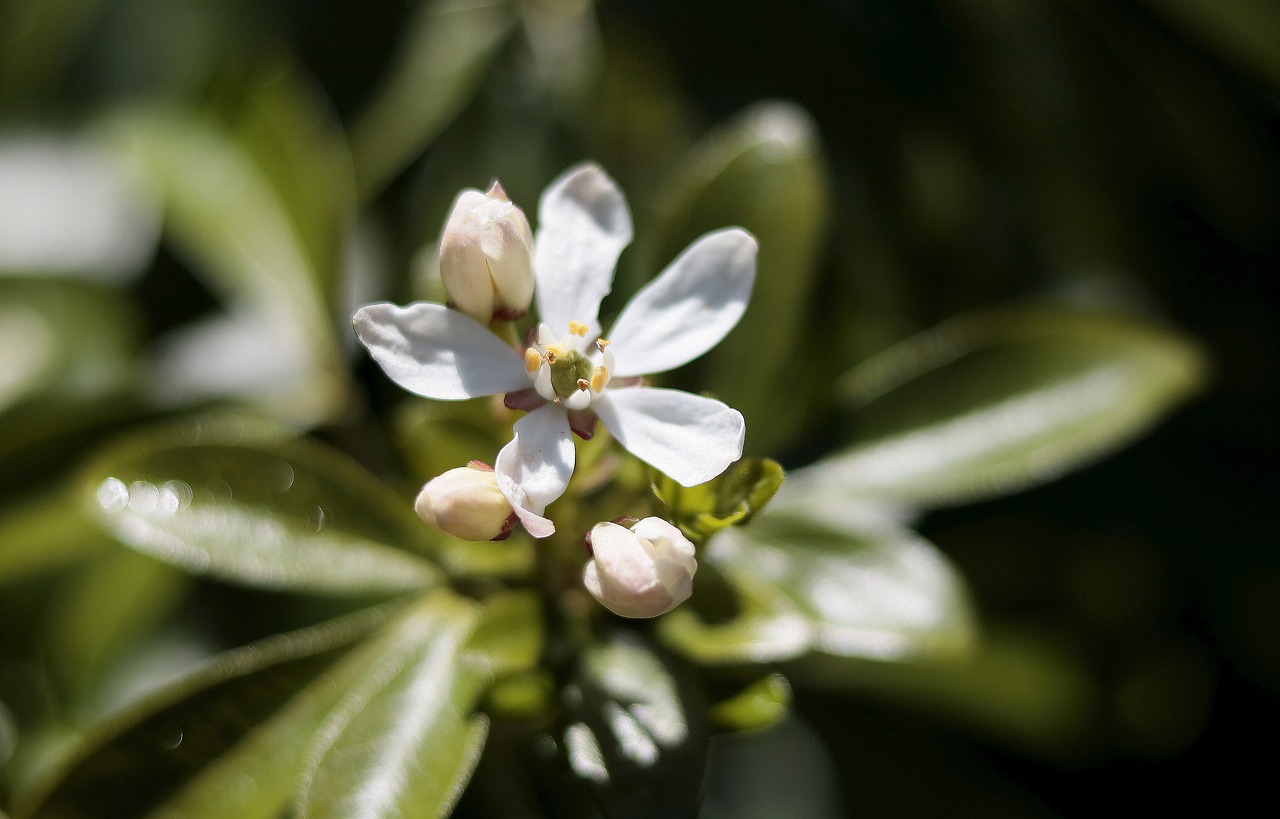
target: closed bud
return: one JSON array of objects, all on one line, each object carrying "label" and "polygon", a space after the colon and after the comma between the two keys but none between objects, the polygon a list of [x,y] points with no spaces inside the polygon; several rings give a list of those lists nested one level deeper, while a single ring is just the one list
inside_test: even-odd
[{"label": "closed bud", "polygon": [[495,318],[512,319],[522,316],[527,310],[533,294],[532,235],[527,219],[521,210],[510,202],[500,185],[495,181],[487,194],[473,189],[464,190],[456,199],[440,240],[440,268],[442,280],[452,307],[486,325]]},{"label": "closed bud", "polygon": [[606,608],[622,617],[645,618],[663,614],[688,599],[692,591],[692,579],[697,567],[694,546],[676,527],[661,518],[647,517],[629,528],[615,523],[598,523],[589,534],[589,545],[593,556],[584,569],[583,582],[589,592]]},{"label": "closed bud", "polygon": [[517,521],[511,505],[499,489],[494,471],[485,464],[473,461],[471,465],[449,470],[426,483],[415,500],[415,510],[423,520],[438,531],[469,541],[483,541],[506,538]]}]

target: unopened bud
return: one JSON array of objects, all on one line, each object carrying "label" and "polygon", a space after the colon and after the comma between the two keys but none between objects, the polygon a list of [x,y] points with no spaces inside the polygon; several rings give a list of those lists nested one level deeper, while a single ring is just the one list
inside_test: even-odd
[{"label": "unopened bud", "polygon": [[459,194],[444,228],[440,243],[440,272],[449,300],[456,309],[485,325],[495,318],[515,319],[527,312],[533,293],[532,233],[524,213],[509,200],[499,184],[495,182],[487,194],[470,188]]},{"label": "unopened bud", "polygon": [[472,465],[449,470],[426,483],[415,501],[415,509],[420,517],[432,527],[446,534],[470,541],[480,541],[500,539],[508,535],[516,521],[511,505],[499,489],[494,471],[486,465],[474,461]]},{"label": "unopened bud", "polygon": [[692,579],[697,567],[694,546],[676,527],[661,518],[650,517],[639,521],[629,528],[615,523],[598,523],[591,531],[589,540],[592,557],[584,569],[583,582],[589,592],[606,608],[622,617],[645,618],[663,614],[688,599],[692,591]]}]

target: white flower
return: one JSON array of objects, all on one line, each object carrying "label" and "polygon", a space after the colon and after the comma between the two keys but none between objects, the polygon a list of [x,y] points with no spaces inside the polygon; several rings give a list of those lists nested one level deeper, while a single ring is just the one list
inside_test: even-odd
[{"label": "white flower", "polygon": [[648,517],[628,529],[616,523],[599,523],[590,532],[590,543],[593,556],[584,569],[583,582],[588,591],[606,608],[622,617],[645,618],[663,614],[688,599],[692,590],[692,579],[697,567],[694,546],[676,527],[661,518]]},{"label": "white flower", "polygon": [[416,303],[403,307],[383,302],[359,309],[354,320],[357,334],[389,377],[403,388],[431,399],[454,400],[505,393],[510,406],[532,410],[515,423],[514,437],[494,463],[498,481],[528,532],[539,538],[555,531],[542,512],[566,488],[576,460],[570,427],[588,435],[596,416],[625,449],[687,487],[712,479],[741,456],[746,427],[742,415],[719,401],[679,391],[642,386],[639,377],[675,369],[709,351],[735,326],[744,311],[754,281],[757,244],[751,235],[735,227],[700,237],[626,305],[606,340],[600,337],[599,304],[611,288],[615,261],[632,236],[631,217],[620,190],[599,167],[588,164],[569,169],[543,192],[539,205],[539,226],[534,245],[535,297],[540,320],[532,345],[520,354],[475,320],[437,303]]},{"label": "white flower", "polygon": [[494,318],[513,319],[525,314],[535,289],[532,262],[532,233],[523,212],[510,201],[496,180],[486,194],[474,189],[463,190],[456,199],[440,240],[440,269],[444,285],[453,307],[485,325]]},{"label": "white flower", "polygon": [[483,541],[505,538],[516,522],[511,504],[499,487],[494,469],[483,463],[474,461],[467,466],[449,470],[426,483],[415,500],[415,510],[424,521],[441,532],[469,541]]}]

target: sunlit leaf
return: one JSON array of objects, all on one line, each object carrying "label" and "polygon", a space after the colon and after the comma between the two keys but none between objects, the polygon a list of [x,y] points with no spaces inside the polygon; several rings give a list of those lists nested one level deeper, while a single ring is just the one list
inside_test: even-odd
[{"label": "sunlit leaf", "polygon": [[213,425],[203,431],[197,426],[138,435],[98,455],[81,475],[82,497],[89,515],[127,546],[196,574],[208,574],[256,586],[348,594],[393,594],[435,583],[440,573],[422,556],[432,547],[429,534],[408,505],[343,456],[307,440],[279,441],[227,432],[225,426]]},{"label": "sunlit leaf", "polygon": [[685,244],[707,231],[736,224],[753,233],[759,241],[758,271],[748,310],[735,330],[706,358],[711,380],[702,386],[744,413],[749,423],[748,451],[769,451],[793,431],[778,418],[795,418],[797,380],[804,377],[803,368],[796,366],[797,342],[805,328],[804,315],[810,304],[812,283],[828,208],[828,194],[816,125],[805,110],[787,102],[758,103],[703,138],[692,150],[687,164],[675,176],[662,213],[663,257],[654,262],[665,265]]},{"label": "sunlit leaf", "polygon": [[365,198],[370,198],[430,143],[464,106],[478,84],[492,56],[516,20],[514,4],[508,0],[420,0],[416,17],[402,42],[398,56],[375,97],[354,127],[352,141],[359,187]]},{"label": "sunlit leaf", "polygon": [[705,706],[698,690],[680,675],[675,663],[662,659],[635,637],[620,635],[607,644],[593,646],[584,653],[577,674],[563,692],[566,714],[562,743],[572,772],[590,785],[604,814],[611,819],[639,819],[643,817],[696,817],[699,808],[707,751]]},{"label": "sunlit leaf", "polygon": [[936,505],[998,495],[1053,478],[1134,438],[1203,383],[1204,360],[1196,347],[1171,331],[1122,317],[1048,308],[991,310],[956,318],[866,361],[849,374],[842,387],[855,405],[858,445],[811,468],[793,473],[788,488],[817,508],[837,497],[854,497],[907,505]]},{"label": "sunlit leaf", "polygon": [[723,623],[705,623],[687,606],[669,615],[661,625],[663,637],[689,657],[708,663],[762,662],[798,656],[806,651],[879,660],[949,657],[965,653],[974,641],[973,624],[967,594],[957,572],[933,546],[913,533],[881,523],[841,526],[779,512],[763,515],[750,528],[725,530],[709,542],[704,558],[740,589],[742,615]]},{"label": "sunlit leaf", "polygon": [[[147,699],[96,731],[53,780],[20,798],[16,816],[31,819],[47,817],[95,819],[135,819],[163,805],[165,800],[201,774],[205,766],[232,750],[335,659],[339,650],[379,626],[395,609],[382,607],[274,638],[220,655],[198,672]],[[267,742],[251,737],[250,742]]]},{"label": "sunlit leaf", "polygon": [[481,614],[476,603],[441,591],[423,600],[383,638],[381,651],[323,726],[295,807],[300,819],[408,819],[447,816],[473,771],[487,735],[487,720],[469,715],[491,678],[484,666],[464,661],[465,645]]}]

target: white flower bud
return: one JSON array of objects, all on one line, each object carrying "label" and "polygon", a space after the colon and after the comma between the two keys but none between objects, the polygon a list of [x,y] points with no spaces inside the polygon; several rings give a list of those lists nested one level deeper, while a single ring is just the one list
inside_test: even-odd
[{"label": "white flower bud", "polygon": [[496,180],[487,194],[470,188],[459,194],[444,228],[440,243],[440,273],[450,302],[456,309],[486,325],[494,318],[517,318],[527,311],[534,289],[532,258],[532,233],[524,213],[510,201]]},{"label": "white flower bud", "polygon": [[415,501],[415,509],[420,517],[432,527],[446,534],[470,541],[483,541],[503,538],[510,532],[516,521],[511,505],[499,489],[494,471],[485,464],[473,461],[471,465],[450,470],[426,483]]},{"label": "white flower bud", "polygon": [[661,518],[651,517],[639,521],[629,529],[616,523],[599,523],[590,532],[590,543],[593,556],[584,569],[583,582],[589,592],[603,605],[619,616],[634,618],[653,617],[669,611],[690,597],[692,590],[692,579],[697,567],[694,546],[676,527]]}]

